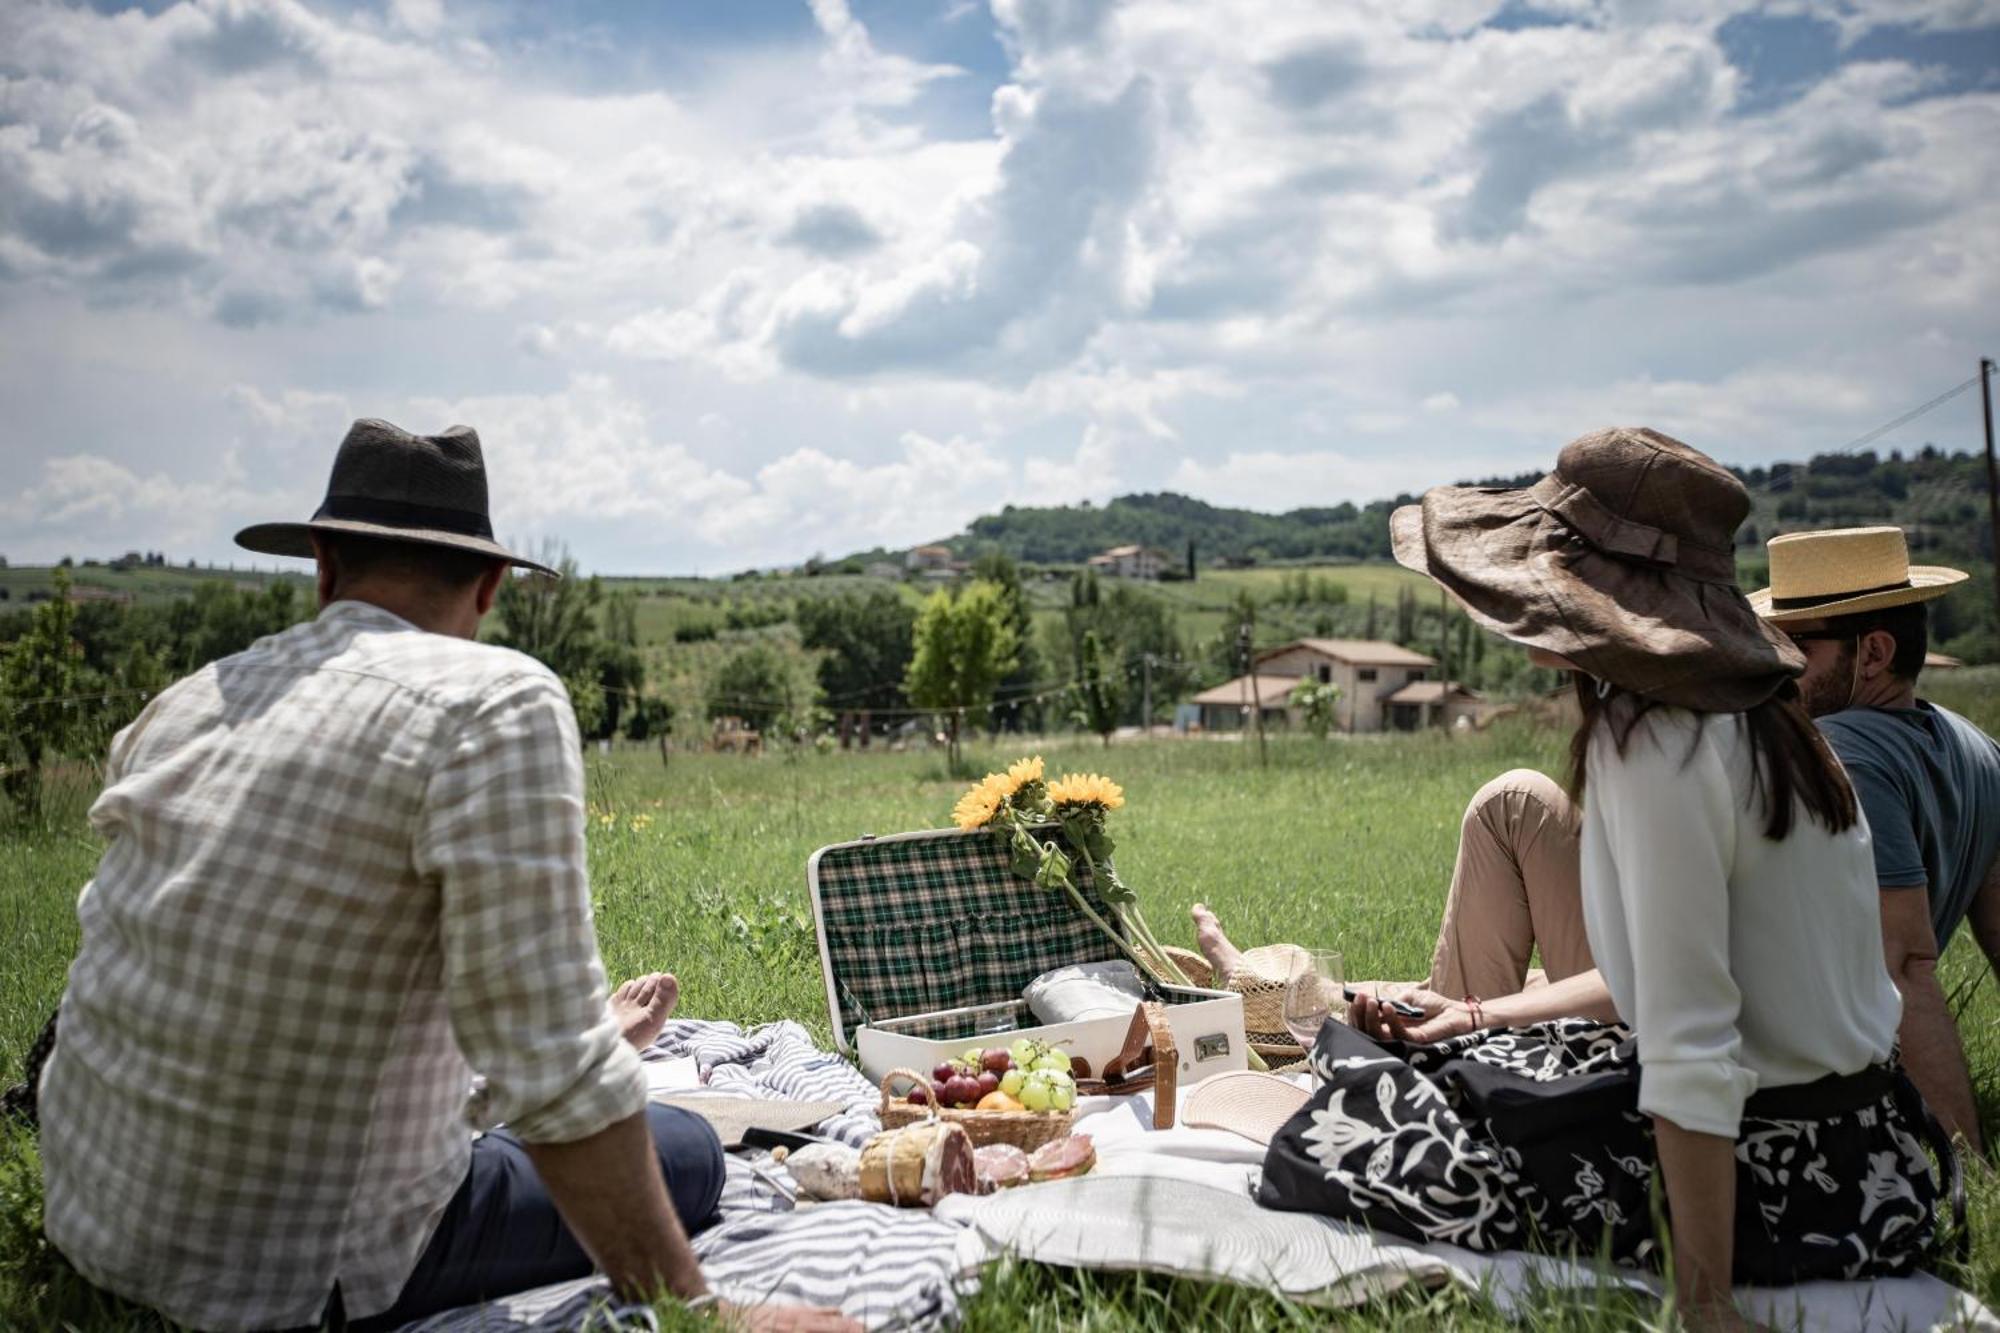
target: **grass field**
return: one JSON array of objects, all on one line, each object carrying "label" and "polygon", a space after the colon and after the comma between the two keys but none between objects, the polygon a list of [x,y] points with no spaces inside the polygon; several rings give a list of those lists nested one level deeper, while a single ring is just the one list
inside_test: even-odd
[{"label": "grass field", "polygon": [[[1269,768],[1258,767],[1255,746],[1217,741],[1122,743],[1105,752],[1093,741],[1056,740],[1037,747],[1055,767],[1104,769],[1126,785],[1131,804],[1119,815],[1120,865],[1163,935],[1190,944],[1186,910],[1197,899],[1215,905],[1242,941],[1284,939],[1342,949],[1351,975],[1419,976],[1425,968],[1449,876],[1462,803],[1490,775],[1514,765],[1556,766],[1562,737],[1520,727],[1472,736],[1423,735],[1273,744]],[[638,750],[591,761],[591,869],[603,952],[613,976],[668,967],[683,979],[685,1013],[749,1022],[797,1017],[824,1039],[828,1030],[802,870],[814,848],[861,834],[940,826],[960,788],[934,753],[767,757],[677,756],[664,771],[656,754]],[[0,978],[0,1083],[16,1079],[21,1055],[58,997],[75,937],[73,900],[98,856],[80,815],[88,793],[79,786],[40,829],[15,831],[0,846],[0,929],[12,946]],[[1328,1318],[1255,1293],[1194,1283],[1008,1266],[995,1272],[968,1312],[969,1329],[1140,1329],[1325,1327]],[[86,1291],[38,1239],[38,1181],[30,1140],[0,1140],[0,1329],[138,1330],[157,1326]],[[1988,1123],[2000,1126],[2000,1003],[1977,951],[1961,937],[1944,960]],[[1498,1314],[1477,1297],[1448,1293],[1405,1293],[1340,1318],[1356,1327],[1502,1327]],[[1946,1275],[2000,1304],[2000,1189],[1984,1167],[1974,1168],[1974,1262]],[[1549,1328],[1627,1328],[1658,1314],[1627,1303],[1547,1296],[1529,1324]],[[1933,695],[2000,730],[2000,668],[1940,677]],[[972,763],[998,763],[1017,753],[1013,746],[974,748]]]}]

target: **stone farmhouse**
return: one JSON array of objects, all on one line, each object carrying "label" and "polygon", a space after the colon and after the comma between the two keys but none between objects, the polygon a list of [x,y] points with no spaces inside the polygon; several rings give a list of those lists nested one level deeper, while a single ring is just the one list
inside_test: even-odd
[{"label": "stone farmhouse", "polygon": [[1204,731],[1236,731],[1250,726],[1253,697],[1261,708],[1266,729],[1300,726],[1303,720],[1291,701],[1292,692],[1308,681],[1337,685],[1336,726],[1342,732],[1363,733],[1454,725],[1461,716],[1477,719],[1480,699],[1476,693],[1456,683],[1433,679],[1437,659],[1388,642],[1363,640],[1302,639],[1257,655],[1251,676],[1240,677],[1194,696]]},{"label": "stone farmhouse", "polygon": [[1103,576],[1143,580],[1158,580],[1162,574],[1173,562],[1173,557],[1159,550],[1138,545],[1122,545],[1088,558],[1087,565]]}]

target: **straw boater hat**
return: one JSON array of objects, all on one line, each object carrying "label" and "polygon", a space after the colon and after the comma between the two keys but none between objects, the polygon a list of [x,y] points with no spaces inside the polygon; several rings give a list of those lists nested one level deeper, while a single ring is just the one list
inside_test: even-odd
[{"label": "straw boater hat", "polygon": [[1967,572],[1949,568],[1910,565],[1904,531],[1891,525],[1799,533],[1777,536],[1768,543],[1771,586],[1750,595],[1751,607],[1772,622],[1838,617],[1934,599],[1968,578]]},{"label": "straw boater hat", "polygon": [[324,500],[310,521],[256,524],[241,531],[234,538],[239,546],[262,554],[314,558],[309,533],[353,534],[476,553],[554,577],[556,570],[510,552],[495,541],[488,512],[488,491],[479,438],[469,426],[451,426],[438,435],[416,436],[382,420],[364,419],[354,422],[336,454]]},{"label": "straw boater hat", "polygon": [[1434,579],[1457,598],[1477,623],[1516,642],[1560,655],[1589,675],[1655,701],[1707,712],[1739,712],[1764,701],[1805,668],[1801,651],[1757,616],[1735,581],[1734,536],[1750,509],[1749,493],[1734,475],[1701,452],[1649,428],[1611,428],[1583,436],[1564,447],[1551,474],[1527,489],[1438,487],[1392,515],[1391,536],[1397,561]]},{"label": "straw boater hat", "polygon": [[1306,1104],[1311,1094],[1289,1079],[1258,1071],[1235,1071],[1210,1076],[1188,1095],[1181,1109],[1181,1123],[1188,1128],[1212,1128],[1228,1130],[1267,1146],[1284,1124]]}]

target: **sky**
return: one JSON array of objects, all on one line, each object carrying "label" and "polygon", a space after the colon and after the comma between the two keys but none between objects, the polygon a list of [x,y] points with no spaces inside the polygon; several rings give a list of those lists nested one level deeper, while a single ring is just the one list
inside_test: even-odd
[{"label": "sky", "polygon": [[[936,539],[1003,505],[1071,503],[1159,489],[1267,511],[1362,500],[1549,465],[1565,440],[1607,424],[1650,425],[1742,466],[1834,448],[1963,379],[2000,340],[2000,0],[1140,0],[685,0],[4,2],[0,42],[0,553],[18,563],[158,548],[175,560],[251,561],[229,539],[244,523],[309,516],[348,423],[372,415],[421,433],[463,422],[482,435],[498,535],[608,573],[717,573]],[[1877,447],[1979,447],[1976,394],[1884,439]]]}]

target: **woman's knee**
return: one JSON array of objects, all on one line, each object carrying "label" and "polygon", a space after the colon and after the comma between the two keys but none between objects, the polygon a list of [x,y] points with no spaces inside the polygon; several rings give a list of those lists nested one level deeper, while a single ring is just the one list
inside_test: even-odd
[{"label": "woman's knee", "polygon": [[1518,809],[1530,805],[1567,817],[1572,805],[1569,796],[1562,786],[1546,774],[1530,768],[1518,768],[1505,772],[1490,780],[1476,792],[1465,812],[1466,823],[1480,820],[1495,828],[1504,824],[1508,808]]},{"label": "woman's knee", "polygon": [[726,1173],[723,1149],[714,1128],[703,1118],[681,1107],[649,1103],[646,1112],[651,1136],[670,1197],[683,1223],[692,1232],[712,1220],[721,1196]]}]

